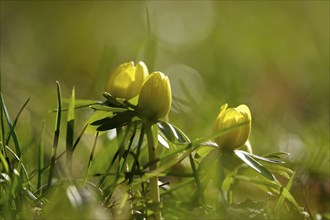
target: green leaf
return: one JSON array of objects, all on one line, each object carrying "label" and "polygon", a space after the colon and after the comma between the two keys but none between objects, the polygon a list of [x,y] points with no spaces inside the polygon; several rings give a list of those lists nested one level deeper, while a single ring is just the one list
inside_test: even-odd
[{"label": "green leaf", "polygon": [[[118,148],[113,157],[107,168],[106,172],[108,173],[111,170],[117,159],[118,157],[118,162],[120,162],[123,155],[124,154],[126,145],[129,138],[130,128],[131,128],[131,124],[127,124],[129,125],[125,128],[116,128],[117,138],[118,144]],[[105,182],[106,176],[104,176],[99,180],[98,187],[101,187],[102,184],[102,189],[108,189],[109,187],[104,186],[109,184]],[[116,181],[117,182],[119,176],[118,175],[120,174],[118,168],[119,168],[118,166],[115,179],[113,183],[114,185]],[[108,190],[103,190],[106,191]]]},{"label": "green leaf", "polygon": [[265,177],[271,180],[275,180],[274,176],[260,163],[247,154],[244,153],[248,153],[247,152],[240,150],[235,150],[234,153],[245,163],[250,167]]},{"label": "green leaf", "polygon": [[161,191],[161,196],[163,196],[169,194],[170,194],[183,187],[185,187],[189,186],[189,185],[194,183],[194,179],[188,179],[188,180],[180,182],[181,183],[177,184],[174,186],[162,192]]},{"label": "green leaf", "polygon": [[163,146],[168,149],[170,149],[170,146],[166,139],[162,136],[164,135],[158,134],[158,141],[161,145],[162,146]]},{"label": "green leaf", "polygon": [[45,127],[45,123],[43,120],[42,127],[39,143],[38,156],[38,177],[37,186],[37,190],[40,190],[39,192],[39,196],[40,194],[41,196],[42,192],[41,188],[43,180],[43,176],[44,160],[44,144],[43,140],[44,140]]},{"label": "green leaf", "polygon": [[189,143],[190,141],[190,140],[184,132],[183,132],[178,128],[169,123],[163,121],[159,121],[161,122],[157,123],[158,126],[161,131],[165,136],[167,139],[173,143],[175,143],[177,140],[178,142],[179,143]]},{"label": "green leaf", "polygon": [[104,111],[99,111],[97,110],[93,112],[88,119],[87,118],[86,124],[90,124],[94,122],[105,118],[112,117],[113,115],[113,113],[112,112]]},{"label": "green leaf", "polygon": [[227,212],[228,212],[226,216],[227,219],[267,219],[267,213],[265,207],[265,202],[263,201],[255,201],[248,199],[244,201],[237,204],[234,204],[228,207]]},{"label": "green leaf", "polygon": [[91,125],[100,126],[96,129],[99,131],[103,131],[108,130],[126,125],[136,116],[135,112],[127,110],[127,111],[116,114],[111,117],[106,118],[92,122]]},{"label": "green leaf", "polygon": [[7,146],[6,147],[6,148],[14,157],[19,163],[18,164],[18,168],[20,165],[23,170],[25,175],[28,180],[30,179],[27,171],[21,160],[21,157],[20,159],[16,153],[15,155],[15,152]]},{"label": "green leaf", "polygon": [[202,158],[204,158],[210,151],[215,149],[216,147],[217,149],[217,144],[216,146],[211,144],[205,143],[206,144],[201,144],[201,148],[200,146],[196,151],[195,155],[194,156],[195,159]]},{"label": "green leaf", "polygon": [[86,128],[86,133],[95,133],[97,131],[97,127],[96,126],[92,126],[91,123],[105,118],[112,117],[113,115],[113,113],[112,112],[104,111],[94,111],[87,120],[85,124]]},{"label": "green leaf", "polygon": [[144,56],[148,64],[148,68],[150,69],[154,69],[155,60],[157,48],[157,43],[154,38],[153,32],[151,29],[151,21],[149,7],[145,7],[146,17],[146,23],[147,29],[146,42],[144,45]]},{"label": "green leaf", "polygon": [[291,154],[287,152],[283,152],[281,151],[279,152],[274,152],[262,155],[264,157],[268,158],[272,158],[281,159],[282,156],[288,156]]},{"label": "green leaf", "polygon": [[58,143],[60,132],[61,115],[62,101],[61,90],[59,82],[55,82],[57,83],[57,104],[58,110],[56,116],[56,121],[55,125],[54,138],[51,156],[50,169],[48,179],[47,188],[48,190],[51,185],[52,180],[53,176],[53,173],[55,169],[56,155],[57,151]]},{"label": "green leaf", "polygon": [[69,106],[67,118],[67,123],[66,142],[66,148],[67,162],[68,168],[71,172],[72,168],[72,160],[73,148],[74,130],[74,125],[75,101],[75,89],[73,86],[71,97],[71,101],[69,104]]},{"label": "green leaf", "polygon": [[67,121],[69,121],[74,120],[75,106],[75,87],[73,87],[71,97],[70,104],[69,102],[68,114]]},{"label": "green leaf", "polygon": [[254,158],[255,159],[266,162],[270,163],[279,164],[283,164],[286,162],[276,159],[271,159],[256,155],[250,153],[245,151],[242,151],[244,154]]},{"label": "green leaf", "polygon": [[[103,102],[98,100],[89,100],[79,99],[75,99],[75,102],[74,109],[80,109],[90,107],[92,105],[99,105],[103,104]],[[71,98],[64,98],[66,99],[62,99],[62,103],[69,105],[71,101]],[[69,109],[69,107],[62,107],[62,111],[68,111]],[[57,112],[57,109],[54,109],[49,112]]]},{"label": "green leaf", "polygon": [[[268,187],[274,189],[275,189],[276,194],[279,194],[279,191],[281,187],[280,183],[277,181],[273,181],[269,179],[262,176],[262,178],[256,177],[252,177],[249,175],[248,174],[250,172],[246,172],[248,173],[243,175],[237,175],[237,174],[234,176],[236,180],[244,181],[252,183],[263,186],[264,187]],[[269,190],[266,191],[269,192]],[[247,175],[249,176],[246,176]]]},{"label": "green leaf", "polygon": [[219,165],[218,167],[219,159],[221,156],[221,151],[220,153],[219,149],[215,149],[211,151],[205,156],[204,157],[200,164],[200,165],[198,168],[198,172],[200,176],[201,192],[203,192],[206,188],[210,181],[216,177],[219,171]]},{"label": "green leaf", "polygon": [[164,123],[160,122],[158,123],[157,124],[160,130],[165,136],[169,141],[174,142],[175,142],[176,138],[175,135],[171,129],[171,127],[166,124],[168,123],[162,122]]},{"label": "green leaf", "polygon": [[72,147],[73,150],[71,151],[74,151],[80,141],[82,136],[86,130],[88,126],[88,124],[86,124],[82,130],[80,134],[76,140]]},{"label": "green leaf", "polygon": [[20,157],[21,155],[20,145],[16,134],[15,129],[18,119],[21,113],[25,107],[28,103],[30,99],[29,97],[22,107],[16,117],[13,124],[11,121],[8,112],[6,108],[6,106],[3,99],[2,95],[0,93],[1,98],[1,102],[3,109],[8,125],[10,129],[10,131],[6,140],[5,145],[8,145],[11,137],[12,136],[14,141],[15,149],[18,156]]},{"label": "green leaf", "polygon": [[104,92],[103,95],[107,100],[108,101],[104,104],[107,104],[114,107],[124,107],[122,103],[118,102],[113,96],[112,98],[112,95],[107,92]]},{"label": "green leaf", "polygon": [[264,163],[263,165],[269,170],[273,173],[276,173],[288,179],[290,179],[290,174],[291,176],[294,172],[290,169],[280,164]]},{"label": "green leaf", "polygon": [[[293,205],[294,203],[295,207],[297,205],[296,202],[291,195],[290,193],[290,195],[286,195],[283,189],[281,192],[281,194],[276,204],[274,211],[274,213],[278,213],[279,210],[283,203],[286,197]],[[288,194],[290,190],[293,182],[294,176],[295,178],[295,173],[294,173],[289,180],[286,187],[284,188],[287,190]],[[289,200],[291,199],[292,201]]]},{"label": "green leaf", "polygon": [[[93,104],[101,103],[103,102],[99,100],[85,99],[75,99],[75,108],[78,108],[84,106],[89,106]],[[64,104],[70,104],[71,100],[72,100],[71,97],[69,98],[63,98],[62,101]]]},{"label": "green leaf", "polygon": [[130,138],[128,143],[126,145],[128,146],[127,149],[125,149],[124,153],[122,155],[123,160],[121,162],[121,167],[122,168],[118,169],[118,173],[119,171],[124,172],[125,170],[125,168],[127,164],[126,162],[129,154],[131,152],[131,148],[134,140],[135,138],[136,133],[138,124],[137,122],[133,122],[132,124],[133,129],[131,130],[133,130]]},{"label": "green leaf", "polygon": [[234,178],[232,174],[228,174],[230,175],[226,175],[225,179],[224,179],[221,188],[222,186],[222,190],[223,190],[227,193],[228,193],[231,187],[234,182],[235,179]]},{"label": "green leaf", "polygon": [[5,169],[6,173],[10,172],[9,171],[9,167],[6,159],[4,155],[3,155],[1,151],[0,152],[0,159]]},{"label": "green leaf", "polygon": [[111,107],[106,105],[98,104],[94,104],[96,105],[92,105],[89,107],[95,110],[102,111],[112,112],[115,113],[127,111],[127,109],[125,108],[121,108]]},{"label": "green leaf", "polygon": [[95,136],[95,137],[91,153],[90,154],[89,160],[88,162],[86,174],[84,180],[84,184],[86,183],[91,167],[92,162],[93,160],[96,147],[98,138],[98,133],[99,135],[98,131]]}]

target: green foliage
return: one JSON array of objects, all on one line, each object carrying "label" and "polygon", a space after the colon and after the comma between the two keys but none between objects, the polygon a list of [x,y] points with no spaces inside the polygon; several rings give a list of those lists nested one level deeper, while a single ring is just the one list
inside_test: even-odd
[{"label": "green foliage", "polygon": [[[191,139],[180,129],[168,122],[160,121],[153,125],[144,121],[135,105],[125,100],[115,99],[109,94],[105,94],[106,100],[95,102],[90,107],[94,112],[78,137],[74,142],[73,121],[76,121],[74,111],[81,108],[75,101],[73,89],[67,116],[66,154],[70,156],[64,161],[59,160],[64,153],[57,155],[61,126],[62,100],[60,87],[57,83],[58,103],[54,135],[54,143],[49,165],[45,164],[44,143],[40,140],[39,151],[38,179],[35,185],[33,172],[26,170],[23,159],[9,147],[5,146],[6,151],[1,150],[1,167],[0,188],[1,192],[0,213],[5,218],[49,218],[59,209],[67,207],[58,217],[63,218],[97,218],[96,216],[140,219],[145,217],[158,219],[162,216],[167,219],[194,218],[220,218],[233,219],[238,218],[257,219],[281,218],[288,215],[303,219],[303,208],[299,206],[290,191],[295,175],[285,164],[282,158],[286,153],[276,152],[261,156],[241,150],[227,151],[216,145],[212,140],[235,128],[227,128],[205,137]],[[76,177],[72,176],[74,159],[73,155],[87,127],[95,127],[93,142],[89,158],[86,162],[86,171]],[[246,188],[246,184],[252,184],[253,190],[268,193],[261,201],[252,197],[239,202],[241,186]],[[102,151],[98,149],[98,140],[106,140],[105,135],[100,136],[98,132],[110,129],[116,129],[116,138]],[[108,151],[109,160],[104,160],[104,151]],[[14,134],[15,126],[10,126],[9,134]],[[283,185],[280,177],[286,179],[287,184]],[[48,172],[48,180],[44,183],[44,177]],[[3,100],[0,108],[5,108]],[[4,117],[9,118],[7,113]],[[10,154],[13,158],[9,159]]]},{"label": "green foliage", "polygon": [[[330,219],[329,182],[329,18],[329,1],[230,1],[32,1],[1,1],[0,115],[0,219],[46,219],[55,217],[61,219],[116,219],[152,217],[158,209],[166,219],[250,219]],[[173,101],[169,117],[152,126],[152,137],[156,144],[155,158],[150,160],[146,124],[139,116],[136,106],[138,99],[132,100],[113,99],[110,94],[104,94],[105,100],[99,98],[112,68],[129,57],[136,63],[143,58],[150,69],[166,72],[171,82]],[[219,105],[226,102],[233,106],[244,102],[250,107],[253,117],[250,141],[254,151],[245,152],[245,145],[234,152],[225,152],[212,141],[232,130],[210,133]],[[160,202],[150,200],[150,181],[158,177]],[[52,153],[54,138],[54,120],[62,113],[56,152]],[[54,80],[60,81],[63,94],[61,112],[56,107],[56,92]],[[77,98],[72,93],[72,83],[76,85]],[[47,190],[49,176],[52,180]],[[234,129],[244,125],[239,123]]]}]

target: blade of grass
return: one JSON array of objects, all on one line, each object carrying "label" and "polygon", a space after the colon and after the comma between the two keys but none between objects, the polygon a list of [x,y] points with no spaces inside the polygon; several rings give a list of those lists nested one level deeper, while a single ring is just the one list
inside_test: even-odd
[{"label": "blade of grass", "polygon": [[147,32],[147,36],[145,52],[144,57],[147,61],[148,65],[148,68],[153,69],[154,69],[156,51],[157,47],[155,40],[154,40],[152,35],[151,24],[150,11],[148,7],[146,7],[145,14],[146,14]]},{"label": "blade of grass", "polygon": [[84,186],[86,182],[90,171],[91,165],[93,160],[94,154],[96,147],[98,136],[99,132],[97,132],[95,137],[91,153],[89,158],[86,174],[83,182]]},{"label": "blade of grass", "polygon": [[[131,124],[127,124],[129,125],[125,128],[125,134],[123,131],[121,127],[120,128],[116,128],[117,139],[118,145],[118,149],[115,154],[111,162],[107,168],[106,172],[110,172],[110,171],[114,164],[117,158],[118,157],[119,157],[118,162],[119,164],[121,157],[121,156],[125,149],[125,146],[126,140],[128,137],[129,132]],[[98,184],[98,187],[101,187],[104,182],[106,178],[105,176],[101,178]]]},{"label": "blade of grass", "polygon": [[43,141],[45,129],[45,123],[43,120],[39,144],[39,149],[38,166],[38,175],[37,190],[40,190],[39,194],[41,197],[42,191],[39,189],[41,189],[42,184],[43,180],[43,174],[42,176],[44,164],[44,143]]},{"label": "blade of grass", "polygon": [[2,153],[2,151],[0,151],[0,160],[1,160],[3,165],[5,169],[5,172],[8,173],[9,171],[8,163],[7,162],[6,158]]},{"label": "blade of grass", "polygon": [[[8,159],[8,154],[6,150],[5,137],[5,128],[3,115],[4,111],[4,103],[2,98],[0,98],[0,116],[1,132],[1,142],[3,154],[8,165],[9,171],[11,166],[10,164],[9,157]],[[1,90],[0,92],[0,96],[2,97]]]},{"label": "blade of grass", "polygon": [[66,154],[67,166],[70,174],[71,172],[72,174],[72,160],[73,148],[74,130],[74,120],[75,114],[74,116],[75,110],[75,88],[73,87],[71,96],[71,100],[69,104],[68,110],[67,121],[66,143]]},{"label": "blade of grass", "polygon": [[235,175],[235,179],[245,181],[256,184],[259,184],[263,186],[267,186],[274,189],[278,192],[279,195],[283,195],[297,210],[300,210],[300,208],[296,201],[289,191],[284,187],[277,181],[272,181],[268,179],[265,178],[265,179],[252,178],[244,176],[239,175]]},{"label": "blade of grass", "polygon": [[123,154],[123,158],[121,166],[118,171],[120,172],[124,172],[126,162],[128,154],[129,154],[131,147],[133,143],[134,138],[135,138],[137,126],[137,123],[134,123],[133,128],[133,132],[130,139],[127,150],[125,150]]},{"label": "blade of grass", "polygon": [[12,154],[21,165],[22,168],[24,172],[25,177],[26,175],[27,180],[30,180],[29,174],[28,173],[23,163],[22,164],[21,162],[21,158],[18,157],[18,155],[16,155],[14,151],[7,146],[6,145],[6,150],[7,148],[8,152]]},{"label": "blade of grass", "polygon": [[104,105],[97,104],[99,105],[90,105],[89,107],[94,110],[105,111],[114,113],[118,113],[123,112],[128,110],[125,108],[120,108],[112,107]]},{"label": "blade of grass", "polygon": [[[91,107],[89,106],[97,105],[101,105],[104,103],[101,101],[86,100],[82,100],[81,102],[86,102],[86,104],[81,104],[77,103],[79,104],[76,103],[80,101],[79,100],[75,99],[75,110],[84,109],[88,109]],[[67,107],[62,107],[62,112],[65,112],[69,110],[69,108]],[[57,112],[57,109],[53,109],[48,112],[54,113],[52,112]],[[71,98],[70,99],[71,101]],[[63,102],[63,99],[62,100]]]},{"label": "blade of grass", "polygon": [[131,185],[133,187],[146,181],[153,177],[158,176],[162,173],[169,169],[171,167],[180,162],[188,156],[194,151],[198,148],[200,147],[199,142],[200,141],[198,141],[187,144],[176,144],[183,147],[178,147],[178,149],[170,153],[155,159],[155,160],[149,162],[145,165],[143,167],[144,170],[151,166],[151,165],[168,158],[167,162],[159,167],[155,170],[142,176]]},{"label": "blade of grass", "polygon": [[[276,204],[274,211],[274,213],[279,214],[279,209],[280,209],[282,205],[285,200],[286,197],[285,196],[283,193],[283,191],[281,191],[281,194]],[[291,177],[286,186],[285,189],[289,192],[291,188],[293,181],[293,180],[295,176],[295,172]]]},{"label": "blade of grass", "polygon": [[76,140],[72,147],[72,154],[76,148],[78,144],[81,139],[82,136],[87,128],[89,124],[86,124],[83,129],[82,131]]},{"label": "blade of grass", "polygon": [[[4,127],[3,112],[3,103],[1,99],[0,101],[0,117],[1,133],[1,142],[3,153],[6,160],[7,156],[7,155],[4,142],[5,141],[4,137],[5,131]],[[2,86],[1,71],[0,74],[0,94],[2,97],[2,88],[1,84]]]},{"label": "blade of grass", "polygon": [[[128,155],[130,151],[131,145],[132,147],[133,142],[136,132],[137,123],[134,123],[133,128],[133,132],[130,138],[128,145],[128,149],[126,150],[125,151],[125,146],[123,141],[122,147],[118,150],[119,157],[118,166],[116,173],[118,175],[115,175],[112,187],[114,187],[116,186],[120,178],[120,176],[124,171],[126,160]],[[113,191],[114,193],[114,188],[113,188],[109,194],[106,201],[108,202],[112,196]],[[127,131],[126,133],[128,134],[131,127],[131,123],[128,128],[127,126]],[[125,180],[127,177],[128,176],[125,176]],[[122,158],[123,160],[120,159]]]},{"label": "blade of grass", "polygon": [[[81,138],[88,125],[89,124],[86,124],[79,136],[75,142],[73,146],[73,149],[75,149]],[[61,152],[57,157],[56,155],[56,161],[62,157],[62,156],[66,154],[66,151]],[[41,169],[41,172],[43,172],[47,170],[48,168],[49,170],[50,164],[49,164],[45,166]],[[33,178],[35,174],[38,170],[33,170],[35,171],[31,172],[31,178]]]},{"label": "blade of grass", "polygon": [[[140,157],[141,149],[143,143],[145,131],[144,124],[141,124],[140,133],[140,134],[137,146],[136,147],[136,158],[139,158]],[[138,160],[135,160],[133,166],[132,170],[134,170],[132,171],[138,170],[140,169],[140,165]]]},{"label": "blade of grass", "polygon": [[56,155],[57,151],[58,143],[60,132],[61,114],[62,100],[61,95],[61,91],[59,82],[56,82],[57,86],[57,104],[58,108],[57,111],[55,127],[54,138],[51,156],[50,169],[48,179],[47,188],[48,190],[51,185],[53,177],[54,169],[55,169]]},{"label": "blade of grass", "polygon": [[[112,197],[115,187],[119,184],[121,184],[120,179],[121,171],[125,166],[125,162],[127,157],[127,153],[131,147],[132,144],[135,136],[137,123],[132,124],[130,122],[126,128],[125,133],[121,142],[120,148],[117,151],[114,157],[111,162],[111,167],[108,167],[108,171],[107,172],[111,169],[117,157],[118,159],[118,166],[116,171],[117,175],[116,174],[114,178],[111,185],[106,187],[104,191],[107,196],[106,203],[108,203]],[[119,134],[117,137],[119,138],[118,143],[121,139],[121,138],[123,131],[121,128],[117,128],[117,134]],[[132,126],[134,126],[133,128],[134,130],[131,136],[129,136],[130,131]],[[128,145],[128,149],[126,151],[126,145]],[[126,181],[126,178],[122,181]],[[126,142],[129,141],[128,143]]]},{"label": "blade of grass", "polygon": [[[27,99],[27,100],[21,108],[15,119],[13,125],[11,122],[9,116],[9,114],[7,114],[7,111],[4,105],[5,113],[9,127],[10,127],[10,131],[7,138],[6,142],[6,146],[7,144],[8,146],[11,136],[13,136],[13,138],[15,146],[15,150],[16,150],[18,156],[20,157],[21,155],[20,145],[16,134],[15,129],[18,119],[23,110],[26,106],[30,100],[30,98]],[[1,98],[3,98],[2,96]]]}]

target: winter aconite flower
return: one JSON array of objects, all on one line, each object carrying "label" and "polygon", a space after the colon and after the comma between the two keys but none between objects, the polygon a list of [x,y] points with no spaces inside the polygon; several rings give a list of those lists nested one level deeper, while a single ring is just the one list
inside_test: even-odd
[{"label": "winter aconite flower", "polygon": [[157,120],[162,118],[166,116],[170,110],[172,99],[170,83],[168,77],[164,74],[160,72],[152,72],[147,78],[142,87],[139,97],[138,102],[138,106],[140,109],[143,116],[149,120]]},{"label": "winter aconite flower", "polygon": [[217,144],[225,149],[229,150],[233,150],[245,144],[250,134],[252,117],[249,108],[245,105],[240,105],[235,108],[227,108],[229,104],[224,104],[221,108],[220,112],[216,120],[214,130],[217,131],[228,129],[224,134],[215,139]]},{"label": "winter aconite flower", "polygon": [[111,94],[115,98],[130,99],[138,95],[141,89],[142,85],[144,81],[148,75],[148,71],[147,67],[144,62],[139,62],[135,67],[134,62],[130,62],[124,63],[115,68],[111,74],[107,84],[106,83],[105,91]]}]

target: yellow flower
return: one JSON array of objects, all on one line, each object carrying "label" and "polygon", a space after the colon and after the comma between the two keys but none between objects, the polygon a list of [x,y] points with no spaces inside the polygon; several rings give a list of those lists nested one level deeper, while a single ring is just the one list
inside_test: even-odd
[{"label": "yellow flower", "polygon": [[105,88],[105,91],[111,94],[115,98],[130,99],[138,95],[141,89],[142,85],[144,81],[148,75],[148,71],[147,67],[143,62],[139,62],[135,67],[134,62],[130,62],[124,63],[115,68],[111,74]]},{"label": "yellow flower", "polygon": [[240,105],[235,108],[227,108],[229,104],[224,104],[221,108],[220,112],[216,120],[214,130],[215,132],[226,129],[230,129],[231,127],[238,126],[227,132],[215,139],[216,143],[220,146],[228,150],[233,150],[245,144],[249,137],[251,129],[251,123],[252,119],[251,114],[249,108],[245,105]]},{"label": "yellow flower", "polygon": [[152,121],[160,119],[166,116],[170,110],[172,99],[170,83],[168,77],[164,74],[160,72],[153,72],[148,76],[143,85],[139,97],[138,102],[138,106],[141,110],[142,116]]}]

